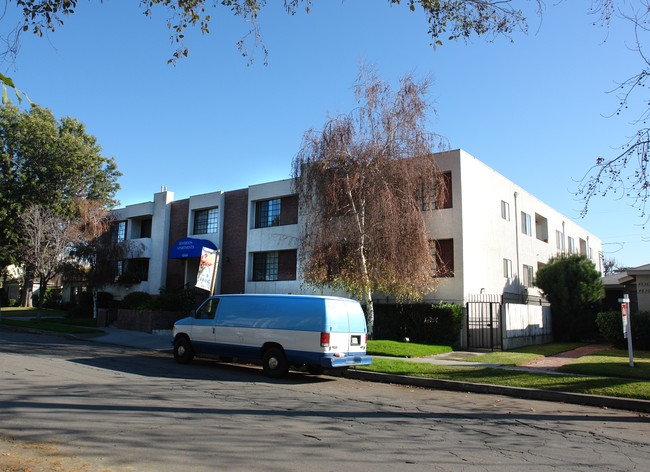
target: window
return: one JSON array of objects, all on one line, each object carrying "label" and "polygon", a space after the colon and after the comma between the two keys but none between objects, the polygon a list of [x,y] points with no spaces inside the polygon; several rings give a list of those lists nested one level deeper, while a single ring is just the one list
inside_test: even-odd
[{"label": "window", "polygon": [[152,219],[146,219],[141,221],[140,226],[140,238],[150,238],[152,234]]},{"label": "window", "polygon": [[123,284],[136,284],[148,280],[149,266],[149,259],[129,259],[125,261],[118,261],[118,277],[117,282]]},{"label": "window", "polygon": [[564,235],[562,231],[556,230],[556,247],[559,252],[564,252],[565,248]]},{"label": "window", "polygon": [[532,287],[533,285],[533,267],[524,264],[523,267],[522,281],[524,286],[528,287]]},{"label": "window", "polygon": [[112,235],[112,240],[115,242],[120,242],[126,240],[126,231],[127,221],[120,221],[113,224]]},{"label": "window", "polygon": [[502,219],[509,221],[510,221],[510,214],[509,203],[504,201],[501,201],[501,215]]},{"label": "window", "polygon": [[523,233],[529,236],[533,236],[532,235],[531,216],[528,214],[522,211],[521,214],[521,223],[522,227],[521,229],[522,233]]},{"label": "window", "polygon": [[441,196],[441,200],[439,203],[435,201],[435,196],[425,194],[422,188],[420,190],[421,206],[422,211],[427,211],[433,209],[448,209],[453,207],[452,198],[452,172],[443,172],[441,176],[442,183]]},{"label": "window", "polygon": [[535,213],[535,218],[536,238],[541,241],[548,243],[548,219],[539,214]]},{"label": "window", "polygon": [[208,299],[196,312],[196,319],[214,319],[219,301],[219,299]]},{"label": "window", "polygon": [[571,254],[575,253],[575,242],[573,238],[572,237],[568,237],[568,250],[569,254]]},{"label": "window", "polygon": [[512,268],[512,261],[508,259],[503,259],[503,265],[504,277],[508,278],[509,279],[513,277]]},{"label": "window", "polygon": [[587,242],[581,238],[579,238],[579,250],[581,255],[587,255]]},{"label": "window", "polygon": [[277,251],[257,253],[253,253],[253,266],[252,281],[275,281],[296,280],[297,254],[297,250],[286,250],[284,251]]},{"label": "window", "polygon": [[218,208],[211,208],[209,209],[195,210],[194,215],[193,230],[192,234],[201,234],[218,233]]},{"label": "window", "polygon": [[281,203],[281,199],[269,200],[256,202],[255,221],[255,228],[265,228],[280,225]]},{"label": "window", "polygon": [[432,240],[430,243],[433,259],[433,263],[432,272],[434,277],[443,278],[454,276],[454,264],[453,243],[453,239],[443,239],[439,240]]}]

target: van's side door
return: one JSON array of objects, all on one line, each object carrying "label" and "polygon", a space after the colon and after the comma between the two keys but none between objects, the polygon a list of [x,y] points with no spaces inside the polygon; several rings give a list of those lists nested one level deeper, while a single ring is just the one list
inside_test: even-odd
[{"label": "van's side door", "polygon": [[219,302],[219,298],[208,298],[196,311],[195,318],[192,329],[192,342],[200,351],[209,351],[215,340],[215,335],[216,319],[215,315]]}]

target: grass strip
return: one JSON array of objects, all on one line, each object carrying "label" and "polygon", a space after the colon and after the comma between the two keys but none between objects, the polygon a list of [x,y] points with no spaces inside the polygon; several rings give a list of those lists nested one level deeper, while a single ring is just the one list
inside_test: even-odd
[{"label": "grass strip", "polygon": [[650,383],[645,381],[597,376],[581,376],[534,373],[509,369],[474,367],[446,366],[412,362],[395,359],[388,359],[374,358],[371,366],[361,366],[356,369],[392,374],[449,380],[465,382],[540,389],[637,399],[650,400]]},{"label": "grass strip", "polygon": [[[21,317],[36,316],[38,309],[33,307],[2,307],[1,309],[2,317]],[[42,311],[42,316],[52,316],[63,317],[67,315],[67,312],[60,310],[45,308]]]},{"label": "grass strip", "polygon": [[368,340],[366,354],[383,356],[413,358],[450,352],[454,350],[449,346],[430,345],[413,343],[406,343],[394,341],[382,340]]},{"label": "grass strip", "polygon": [[629,366],[629,359],[627,350],[611,349],[612,350],[603,351],[590,355],[581,357],[564,366],[560,367],[558,371],[577,374],[590,375],[599,375],[611,377],[630,378],[644,380],[650,380],[650,351],[641,351],[633,352],[634,356],[634,367]]}]

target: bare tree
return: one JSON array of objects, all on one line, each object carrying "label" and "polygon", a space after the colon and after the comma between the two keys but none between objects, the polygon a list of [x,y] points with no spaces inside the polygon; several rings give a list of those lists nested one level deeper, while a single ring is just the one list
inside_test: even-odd
[{"label": "bare tree", "polygon": [[648,165],[650,146],[650,127],[645,125],[650,117],[650,102],[646,95],[646,83],[650,75],[650,58],[645,54],[644,43],[650,30],[650,0],[592,0],[592,13],[599,15],[599,22],[608,29],[613,19],[623,20],[633,26],[634,42],[629,47],[638,54],[641,61],[641,67],[639,72],[623,81],[611,92],[618,98],[618,105],[611,117],[625,115],[631,105],[634,109],[636,103],[642,103],[643,110],[633,119],[632,124],[638,127],[636,131],[619,149],[612,157],[599,156],[594,164],[582,178],[577,193],[585,201],[581,214],[586,215],[592,198],[613,193],[630,201],[632,205],[638,209],[641,217],[647,221],[650,216],[646,208],[650,189],[650,178]]},{"label": "bare tree", "polygon": [[305,133],[302,148],[293,161],[293,176],[299,198],[304,231],[300,238],[299,261],[304,280],[310,285],[345,290],[366,302],[369,334],[372,338],[374,323],[373,291],[381,291],[402,299],[417,299],[434,287],[435,281],[432,276],[433,260],[421,205],[439,204],[443,197],[443,180],[433,155],[433,150],[444,146],[445,140],[426,129],[427,114],[432,110],[426,98],[431,82],[427,79],[418,82],[410,74],[401,79],[399,90],[394,90],[377,76],[372,69],[362,67],[354,86],[355,96],[359,107],[350,113],[330,118],[321,131],[311,130]]},{"label": "bare tree", "polygon": [[79,230],[75,222],[58,215],[47,209],[32,204],[21,215],[21,222],[25,231],[25,243],[23,248],[26,265],[39,280],[40,285],[38,303],[37,320],[39,320],[42,312],[44,298],[48,283],[58,274],[62,271],[68,259],[72,245],[78,242],[80,237]]},{"label": "bare tree", "polygon": [[97,319],[98,311],[98,293],[105,285],[115,282],[119,274],[117,262],[128,258],[129,254],[142,248],[142,244],[129,241],[117,241],[112,238],[112,232],[115,222],[113,214],[95,200],[82,200],[79,205],[79,212],[78,223],[81,237],[72,249],[73,263],[68,273],[83,281],[92,292],[93,300],[93,317]]}]

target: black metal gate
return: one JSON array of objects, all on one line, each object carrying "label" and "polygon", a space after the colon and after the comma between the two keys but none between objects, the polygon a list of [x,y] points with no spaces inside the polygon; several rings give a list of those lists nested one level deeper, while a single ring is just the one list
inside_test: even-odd
[{"label": "black metal gate", "polygon": [[469,296],[466,304],[467,318],[468,348],[472,349],[483,349],[498,350],[502,349],[502,334],[501,323],[502,303],[501,296],[497,295],[483,295]]}]

